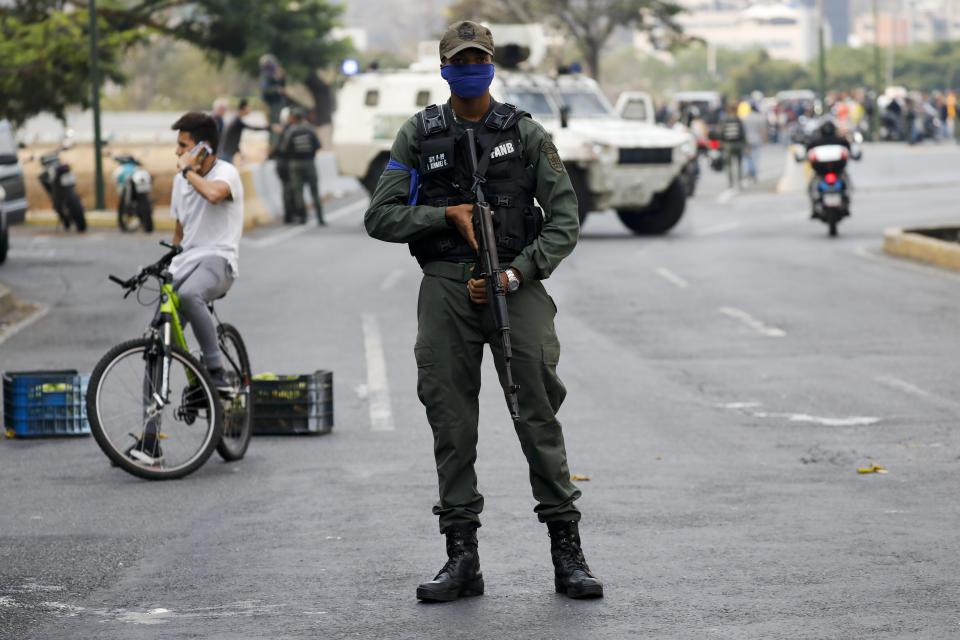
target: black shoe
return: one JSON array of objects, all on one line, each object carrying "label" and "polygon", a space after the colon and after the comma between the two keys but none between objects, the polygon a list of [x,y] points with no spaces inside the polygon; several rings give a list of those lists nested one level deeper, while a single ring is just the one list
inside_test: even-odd
[{"label": "black shoe", "polygon": [[234,385],[230,382],[229,377],[224,367],[220,367],[215,369],[208,369],[214,388],[221,393],[228,393],[233,389]]},{"label": "black shoe", "polygon": [[555,591],[575,599],[603,597],[603,585],[601,580],[591,573],[583,555],[576,521],[558,521],[547,523],[551,544],[551,555],[555,570]]},{"label": "black shoe", "polygon": [[479,567],[478,544],[475,525],[452,525],[445,530],[448,561],[433,580],[418,586],[416,593],[417,599],[428,602],[445,602],[468,596],[481,595],[484,591],[483,577]]},{"label": "black shoe", "polygon": [[317,224],[319,225],[317,226],[327,226],[327,223],[322,218],[318,218]]}]

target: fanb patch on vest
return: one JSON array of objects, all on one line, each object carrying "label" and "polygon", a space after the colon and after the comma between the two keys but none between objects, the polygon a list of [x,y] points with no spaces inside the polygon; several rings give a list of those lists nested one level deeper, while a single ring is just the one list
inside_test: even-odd
[{"label": "fanb patch on vest", "polygon": [[559,156],[556,146],[551,142],[546,142],[541,146],[541,151],[546,154],[550,166],[556,171],[560,173],[564,172],[564,166]]},{"label": "fanb patch on vest", "polygon": [[495,161],[515,157],[520,154],[520,147],[519,143],[513,140],[507,140],[496,145],[490,152],[491,161]]}]

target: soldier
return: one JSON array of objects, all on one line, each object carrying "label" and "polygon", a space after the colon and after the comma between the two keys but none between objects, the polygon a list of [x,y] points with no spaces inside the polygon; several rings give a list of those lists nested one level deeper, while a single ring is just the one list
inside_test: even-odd
[{"label": "soldier", "polygon": [[[555,416],[567,392],[556,372],[560,348],[553,323],[556,307],[541,283],[575,247],[579,232],[577,198],[550,136],[525,112],[490,98],[494,46],[490,29],[466,20],[449,26],[440,42],[440,72],[450,85],[452,96],[446,104],[429,106],[402,125],[365,217],[367,233],[379,240],[408,243],[424,273],[420,291],[415,355],[418,368],[418,391],[432,429],[440,497],[433,510],[446,541],[448,561],[433,580],[417,587],[417,598],[426,601],[444,601],[483,593],[484,586],[478,558],[477,535],[483,503],[475,471],[481,362],[484,345],[494,333],[484,281],[476,278],[477,243],[473,228],[473,179],[467,154],[476,151],[485,182],[484,191],[493,211],[500,260],[509,266],[504,275],[513,341],[513,372],[519,388],[519,421],[516,430],[528,461],[537,517],[547,525],[555,574],[555,589],[574,598],[603,596],[602,582],[590,572],[581,550],[578,529],[580,514],[574,503],[581,493],[571,482],[560,423]],[[504,361],[499,340],[489,342],[502,382]],[[478,149],[467,149],[465,129],[476,130]],[[545,209],[534,207],[534,196]]]},{"label": "soldier", "polygon": [[[731,105],[727,107],[726,117],[721,122],[721,128],[720,133],[724,151],[724,159],[727,166],[729,188],[741,189],[742,173],[743,150],[746,138],[743,124],[738,116],[736,107]],[[733,178],[736,173],[736,180]]]},{"label": "soldier", "polygon": [[306,207],[303,195],[303,186],[308,183],[319,226],[325,226],[319,192],[319,184],[315,161],[316,152],[322,147],[314,127],[305,121],[303,108],[294,106],[290,112],[290,125],[284,131],[279,145],[281,154],[286,158],[288,169],[289,179],[285,184],[285,191],[289,187],[292,210],[298,212],[299,222],[306,222]]},{"label": "soldier", "polygon": [[[294,125],[290,107],[283,107],[278,119],[284,124],[283,128],[276,132],[278,136],[276,145],[271,145],[270,157],[275,160],[276,171],[281,183],[285,224],[292,224],[300,219],[305,219],[305,211],[296,207],[295,193],[292,187],[292,178],[290,170],[290,160],[287,156],[287,152],[283,147],[282,142],[286,133]],[[302,204],[302,192],[301,194],[301,206]]]},{"label": "soldier", "polygon": [[[281,117],[281,111],[288,103],[285,84],[285,73],[277,58],[272,54],[267,53],[262,55],[259,60],[260,72],[259,77],[261,89],[261,97],[267,109],[267,118],[269,125],[286,124]],[[279,140],[279,135],[271,129],[269,136],[269,146],[272,148],[276,146]]]}]

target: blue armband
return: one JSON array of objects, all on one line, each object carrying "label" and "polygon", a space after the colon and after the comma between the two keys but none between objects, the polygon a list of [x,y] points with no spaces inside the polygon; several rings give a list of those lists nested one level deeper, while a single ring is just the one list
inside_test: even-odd
[{"label": "blue armband", "polygon": [[416,205],[419,191],[419,173],[416,169],[407,167],[392,158],[390,158],[385,170],[402,170],[410,173],[410,185],[407,204],[411,206]]}]

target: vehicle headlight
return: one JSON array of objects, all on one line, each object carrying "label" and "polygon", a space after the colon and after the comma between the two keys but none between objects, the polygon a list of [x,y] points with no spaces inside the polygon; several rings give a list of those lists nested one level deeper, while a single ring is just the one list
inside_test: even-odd
[{"label": "vehicle headlight", "polygon": [[586,149],[586,154],[590,159],[605,162],[616,162],[616,148],[607,144],[595,142],[588,142],[583,144]]}]

